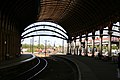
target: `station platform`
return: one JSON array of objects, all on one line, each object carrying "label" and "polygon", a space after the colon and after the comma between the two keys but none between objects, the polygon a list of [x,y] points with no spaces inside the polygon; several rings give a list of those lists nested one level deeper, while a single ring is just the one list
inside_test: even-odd
[{"label": "station platform", "polygon": [[105,61],[90,57],[82,56],[73,55],[70,55],[66,56],[60,56],[66,58],[70,60],[76,64],[80,73],[80,80],[120,80],[120,78],[118,78],[117,65],[118,64],[111,61],[112,60]]},{"label": "station platform", "polygon": [[35,56],[31,54],[21,54],[20,56],[13,59],[9,59],[1,62],[0,65],[0,69],[9,67],[20,64],[21,63],[32,59],[36,57]]}]

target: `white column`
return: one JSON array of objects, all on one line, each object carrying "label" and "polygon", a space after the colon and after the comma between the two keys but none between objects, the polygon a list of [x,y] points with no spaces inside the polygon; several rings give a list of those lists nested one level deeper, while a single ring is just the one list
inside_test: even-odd
[{"label": "white column", "polygon": [[76,38],[74,41],[74,55],[76,55]]}]

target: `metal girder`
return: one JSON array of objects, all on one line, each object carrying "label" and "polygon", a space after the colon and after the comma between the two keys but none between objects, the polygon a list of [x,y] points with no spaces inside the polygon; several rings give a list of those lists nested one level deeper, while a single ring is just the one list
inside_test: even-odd
[{"label": "metal girder", "polygon": [[68,35],[67,32],[66,32],[59,28],[51,25],[45,24],[46,25],[41,24],[43,25],[35,25],[25,29],[24,32],[32,28],[41,27],[46,26],[51,27],[57,29],[61,31],[65,34]]},{"label": "metal girder", "polygon": [[68,39],[58,36],[54,35],[50,35],[43,34],[39,35],[33,35],[27,36],[21,39],[29,38],[29,37],[42,36],[48,36],[55,37],[66,40]]},{"label": "metal girder", "polygon": [[49,31],[54,32],[62,36],[66,39],[68,38],[59,32],[53,30],[47,29],[36,29],[38,30],[34,30],[27,33],[22,36],[23,38],[27,35],[33,32],[42,31]]}]

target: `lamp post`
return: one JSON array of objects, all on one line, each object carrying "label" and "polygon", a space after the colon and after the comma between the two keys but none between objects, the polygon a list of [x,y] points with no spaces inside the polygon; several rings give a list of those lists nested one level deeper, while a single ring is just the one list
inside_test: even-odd
[{"label": "lamp post", "polygon": [[32,55],[34,52],[34,36],[32,39]]},{"label": "lamp post", "polygon": [[38,47],[40,48],[40,37],[39,35]]},{"label": "lamp post", "polygon": [[50,42],[46,40],[45,41],[45,56],[46,58],[47,48],[47,42]]},{"label": "lamp post", "polygon": [[45,56],[46,58],[46,54],[47,44],[47,40],[45,40]]},{"label": "lamp post", "polygon": [[32,43],[30,38],[30,53],[31,51],[31,43]]},{"label": "lamp post", "polygon": [[55,50],[55,40],[54,42],[54,52]]},{"label": "lamp post", "polygon": [[38,38],[38,54],[40,54],[40,35]]},{"label": "lamp post", "polygon": [[63,38],[62,47],[62,51],[64,54],[64,40]]}]

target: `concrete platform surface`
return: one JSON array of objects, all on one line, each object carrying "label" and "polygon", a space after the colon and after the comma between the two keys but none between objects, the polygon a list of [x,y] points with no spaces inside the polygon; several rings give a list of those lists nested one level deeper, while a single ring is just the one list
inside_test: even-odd
[{"label": "concrete platform surface", "polygon": [[22,55],[13,59],[9,59],[1,62],[0,65],[0,69],[8,67],[19,64],[25,61],[35,58],[35,56],[31,54],[20,54]]},{"label": "concrete platform surface", "polygon": [[66,56],[61,56],[68,59],[72,61],[77,65],[80,70],[81,76],[80,75],[81,79],[82,80],[120,80],[120,78],[117,77],[117,72],[118,74],[117,69],[117,64],[111,61],[104,61],[90,57],[80,56],[73,55],[70,55]]}]

